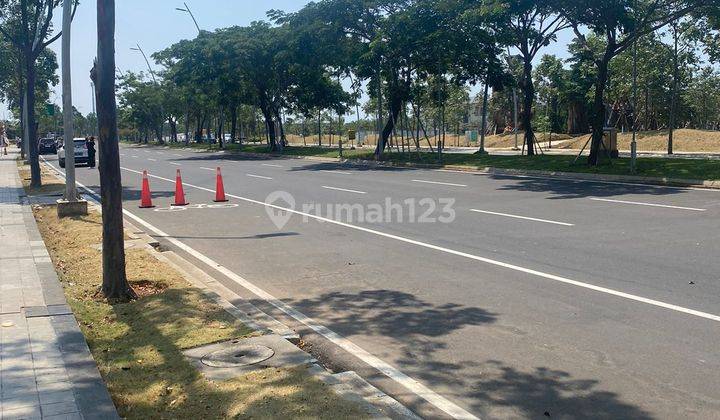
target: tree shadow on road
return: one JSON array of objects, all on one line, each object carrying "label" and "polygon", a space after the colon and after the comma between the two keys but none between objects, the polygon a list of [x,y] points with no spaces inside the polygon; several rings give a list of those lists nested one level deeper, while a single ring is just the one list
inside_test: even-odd
[{"label": "tree shadow on road", "polygon": [[514,181],[497,188],[501,191],[519,191],[552,194],[547,198],[552,200],[561,199],[572,199],[594,197],[600,197],[619,196],[627,194],[652,195],[658,196],[684,194],[689,191],[681,188],[659,187],[648,185],[631,185],[602,183],[556,179],[530,178],[521,178],[497,175],[492,175],[490,179],[504,181]]},{"label": "tree shadow on road", "polygon": [[463,306],[452,303],[437,305],[424,301],[411,294],[392,290],[370,290],[357,293],[332,292],[313,298],[286,302],[310,317],[322,317],[324,325],[344,335],[363,334],[374,334],[402,338],[414,336],[423,337],[438,337],[469,325],[477,325],[495,322],[496,315],[480,308]]},{"label": "tree shadow on road", "polygon": [[478,401],[477,410],[483,410],[483,406],[506,407],[520,417],[527,418],[539,418],[543,417],[577,419],[603,418],[608,419],[652,419],[651,415],[644,410],[629,403],[622,401],[616,393],[598,389],[599,381],[591,379],[574,379],[569,373],[538,366],[531,371],[522,371],[498,361],[489,361],[483,365],[483,377],[477,379],[471,387],[470,397]]}]

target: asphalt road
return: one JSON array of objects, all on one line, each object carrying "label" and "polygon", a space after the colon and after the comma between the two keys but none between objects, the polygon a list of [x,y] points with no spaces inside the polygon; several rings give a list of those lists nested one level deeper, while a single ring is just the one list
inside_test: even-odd
[{"label": "asphalt road", "polygon": [[[712,191],[523,177],[510,177],[409,169],[374,169],[302,160],[258,160],[223,154],[123,146],[121,159],[127,210],[169,236],[165,243],[199,262],[219,263],[226,276],[207,266],[208,273],[300,331],[316,356],[338,369],[351,368],[425,417],[540,418],[720,418],[720,191]],[[454,199],[452,223],[410,223],[408,207],[403,210],[404,221],[351,220],[327,211],[327,204],[360,204],[364,211],[373,205],[427,199],[424,206],[416,205],[416,218],[436,202],[439,206],[429,217],[447,216],[439,199]],[[187,197],[192,204],[212,204],[216,167],[221,166],[231,206],[170,211],[176,170],[181,169]],[[263,204],[271,192],[288,191],[297,202],[287,224],[279,230],[267,213],[279,210]],[[138,209],[141,170],[148,169],[156,209]],[[97,170],[78,168],[78,182],[98,191]],[[308,208],[305,203],[317,203],[323,207]]]}]

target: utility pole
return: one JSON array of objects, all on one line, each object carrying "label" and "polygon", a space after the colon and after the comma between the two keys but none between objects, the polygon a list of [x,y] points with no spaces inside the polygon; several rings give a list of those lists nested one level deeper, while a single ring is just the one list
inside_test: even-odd
[{"label": "utility pole", "polygon": [[637,37],[633,43],[632,59],[633,61],[633,111],[632,132],[631,151],[631,173],[636,174],[637,156],[636,128],[637,116],[637,44],[638,40]]},{"label": "utility pole", "polygon": [[487,74],[485,82],[483,99],[482,120],[481,127],[480,144],[480,148],[477,154],[486,154],[485,147],[485,136],[487,129],[487,111],[489,88],[489,75]]},{"label": "utility pole", "polygon": [[57,212],[59,217],[62,217],[87,214],[87,201],[79,199],[76,185],[75,168],[75,156],[74,129],[72,97],[71,66],[71,59],[70,55],[71,43],[72,9],[73,2],[67,0],[63,2],[62,43],[61,49],[62,55],[62,87],[64,138],[66,187],[63,200],[58,200]]},{"label": "utility pole", "polygon": [[193,21],[199,34],[201,33],[201,30],[196,19],[195,18],[188,5],[184,1],[183,5],[184,3],[185,8],[176,8],[176,10],[187,13],[189,14]]},{"label": "utility pole", "polygon": [[513,110],[514,126],[513,130],[514,134],[515,145],[513,150],[519,150],[518,137],[518,105],[517,90],[513,87],[513,102],[514,106]]}]

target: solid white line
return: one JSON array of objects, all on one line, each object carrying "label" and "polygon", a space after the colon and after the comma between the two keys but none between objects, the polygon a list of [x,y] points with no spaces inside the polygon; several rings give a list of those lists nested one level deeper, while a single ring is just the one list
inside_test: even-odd
[{"label": "solid white line", "polygon": [[271,180],[274,178],[263,176],[251,174],[246,174],[246,176],[254,178],[270,180]]},{"label": "solid white line", "polygon": [[624,204],[645,206],[675,209],[703,212],[707,211],[707,209],[694,208],[669,205],[656,204],[652,203],[646,203],[629,201],[608,199],[598,198],[590,198],[590,200],[603,202],[607,202]]},{"label": "solid white line", "polygon": [[334,187],[326,186],[322,186],[322,188],[332,190],[340,191],[344,192],[348,192],[358,194],[366,194],[366,192],[354,190],[347,189]]},{"label": "solid white line", "polygon": [[[228,196],[243,201],[268,207],[336,225],[415,245],[421,247],[446,253],[535,276],[554,281],[579,287],[666,309],[714,321],[720,322],[720,316],[675,305],[587,283],[582,282],[559,276],[499,261],[414,240],[359,226],[354,225],[291,209],[236,195],[226,194]],[[185,186],[214,193],[214,190],[185,183]],[[148,176],[172,183],[176,181],[152,175]],[[142,172],[121,167],[121,169],[142,175]]]},{"label": "solid white line", "polygon": [[320,170],[320,172],[336,174],[347,175],[352,175],[352,174],[348,172],[329,170]]},{"label": "solid white line", "polygon": [[172,165],[179,166],[180,166],[182,165],[174,162],[166,162]]},{"label": "solid white line", "polygon": [[217,170],[215,169],[204,167],[200,167],[200,169],[211,171],[213,171],[213,172]]},{"label": "solid white line", "polygon": [[261,166],[273,167],[278,168],[282,168],[283,166],[275,164],[261,164]]},{"label": "solid white line", "polygon": [[419,180],[413,179],[412,182],[422,183],[440,185],[450,186],[461,187],[467,187],[467,185],[463,184],[459,184],[442,182]]},{"label": "solid white line", "polygon": [[576,226],[573,224],[567,223],[535,218],[516,215],[488,211],[475,209],[470,209],[470,211],[478,213],[482,213],[492,215],[502,216],[506,217],[526,220],[546,223],[559,225],[566,226]]},{"label": "solid white line", "polygon": [[148,161],[151,161],[156,162],[157,160],[156,159],[148,158]]},{"label": "solid white line", "polygon": [[[468,420],[478,419],[480,418],[467,411],[391,365],[357,345],[351,341],[293,308],[234,272],[218,263],[127,210],[123,208],[123,214],[170,242],[230,279],[283,312],[312,329],[333,343],[379,371],[455,419]],[[99,204],[99,198],[95,192],[77,181],[78,186],[95,198],[95,203]],[[197,189],[208,190],[206,188],[184,184]],[[136,173],[141,172],[125,168],[121,169]],[[172,181],[165,178],[154,176],[152,177],[167,181]],[[60,171],[50,165],[54,169],[62,176]]]},{"label": "solid white line", "polygon": [[139,158],[139,156],[135,155],[130,156],[134,158]]}]

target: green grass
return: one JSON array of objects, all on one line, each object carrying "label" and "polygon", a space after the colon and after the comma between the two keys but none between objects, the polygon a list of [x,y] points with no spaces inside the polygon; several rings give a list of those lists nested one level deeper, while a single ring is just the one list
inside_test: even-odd
[{"label": "green grass", "polygon": [[[614,159],[611,164],[605,164],[595,167],[588,166],[584,157],[574,164],[575,156],[567,155],[513,156],[465,154],[444,154],[441,163],[437,158],[437,154],[425,152],[418,153],[414,152],[410,153],[386,152],[382,161],[403,164],[448,165],[479,169],[492,168],[597,174],[630,175],[630,158]],[[720,180],[720,160],[642,157],[638,158],[636,175],[647,177],[704,180]],[[290,156],[306,157],[310,156],[330,158],[338,158],[338,149],[318,146],[298,147],[289,146],[284,148],[283,155]],[[226,144],[224,150],[242,152],[271,154],[266,144],[252,144],[246,145]],[[343,150],[343,158],[373,160],[373,148],[367,148],[351,150],[347,148]],[[191,148],[212,151],[220,150],[217,145],[191,144]],[[171,147],[184,147],[184,143],[170,146]]]}]

